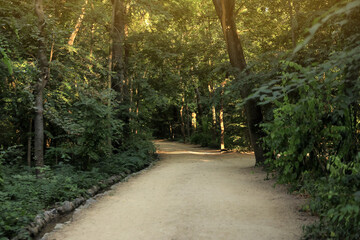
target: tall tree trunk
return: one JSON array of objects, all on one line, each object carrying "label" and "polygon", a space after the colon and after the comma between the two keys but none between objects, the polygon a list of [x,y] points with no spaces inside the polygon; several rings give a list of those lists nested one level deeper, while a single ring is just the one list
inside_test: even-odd
[{"label": "tall tree trunk", "polygon": [[198,112],[198,116],[197,116],[201,121],[203,110],[202,111],[201,97],[200,92],[197,86],[195,86],[196,100]]},{"label": "tall tree trunk", "polygon": [[[128,37],[129,33],[129,26],[128,19],[127,17],[130,11],[130,4],[128,0],[126,4],[122,3],[124,4],[124,33],[123,37],[124,57],[124,62],[123,71],[124,77],[123,86],[123,93],[127,104],[130,100],[130,90],[131,92],[130,85],[130,79],[128,75],[128,71],[129,59],[131,47],[128,41],[126,41]],[[130,124],[130,120],[128,118],[127,120],[128,124]]]},{"label": "tall tree trunk", "polygon": [[221,90],[220,107],[219,114],[220,132],[220,147],[221,151],[224,151],[225,149],[225,135],[224,118],[224,103],[223,99],[224,91],[225,82],[224,81],[221,85]]},{"label": "tall tree trunk", "polygon": [[[292,47],[295,48],[297,43],[297,37],[296,32],[298,25],[297,21],[298,7],[298,3],[297,3],[292,0],[288,0],[289,10],[290,19],[291,33],[292,43]],[[293,10],[295,11],[295,16],[293,11]]]},{"label": "tall tree trunk", "polygon": [[189,112],[188,104],[186,102],[186,123],[187,131],[187,135],[190,139],[191,130],[190,128],[191,124],[191,120]]},{"label": "tall tree trunk", "polygon": [[[216,111],[215,104],[212,102],[211,108],[212,116],[212,141],[215,142],[216,140],[216,127],[217,123],[216,116]],[[214,87],[210,84],[209,83],[208,88],[210,97],[211,101],[212,101],[213,101],[214,93]]]},{"label": "tall tree trunk", "polygon": [[181,127],[181,131],[183,138],[184,143],[186,143],[186,134],[185,129],[184,114],[184,102],[185,100],[183,95],[182,98],[182,104],[180,109],[180,113]]},{"label": "tall tree trunk", "polygon": [[171,121],[169,127],[170,135],[170,139],[174,140],[175,137],[174,134],[172,122]]},{"label": "tall tree trunk", "polygon": [[[95,28],[96,30],[95,26],[95,22],[94,21],[91,25],[91,29],[90,44],[90,48],[89,52],[90,62],[91,63],[93,59],[93,54],[94,42]],[[93,14],[94,12],[94,4],[92,0],[91,2],[91,10]]]},{"label": "tall tree trunk", "polygon": [[[227,46],[228,53],[231,65],[236,68],[242,71],[246,69],[246,63],[240,39],[237,33],[236,26],[234,18],[235,0],[213,0],[216,12],[221,23],[222,28],[224,36]],[[257,104],[255,100],[250,100],[245,103],[245,110],[247,118],[247,122],[249,130],[250,135],[251,143],[254,149],[256,160],[256,164],[262,164],[264,161],[263,150],[260,142],[262,134],[258,124],[262,122],[263,117],[262,114],[261,109]],[[241,90],[241,95],[243,99],[250,95],[252,87],[250,83],[246,83]]]},{"label": "tall tree trunk", "polygon": [[32,130],[33,120],[31,116],[29,123],[28,141],[27,146],[28,144],[27,149],[27,160],[28,166],[30,169],[31,165],[31,161],[32,145]]},{"label": "tall tree trunk", "polygon": [[136,120],[137,122],[136,127],[135,134],[138,134],[139,120],[139,100],[140,102],[139,92],[138,88],[135,89],[136,101]]},{"label": "tall tree trunk", "polygon": [[91,31],[90,44],[90,48],[89,53],[90,61],[91,63],[93,59],[93,55],[94,41],[95,27],[95,23],[93,23],[91,27]]},{"label": "tall tree trunk", "polygon": [[124,0],[113,0],[113,16],[112,39],[112,51],[113,56],[112,69],[115,73],[115,78],[112,82],[112,88],[120,94],[120,101],[124,100],[123,99],[123,91],[125,76],[125,51],[124,47],[125,47],[124,43],[125,39],[125,13]]},{"label": "tall tree trunk", "polygon": [[197,130],[197,115],[194,111],[191,115],[192,119],[191,121],[192,127],[192,133],[195,133]]},{"label": "tall tree trunk", "polygon": [[[109,112],[107,118],[109,119],[109,123],[111,119],[111,111],[110,113],[111,107],[111,103],[112,105],[110,93],[112,86],[112,64],[113,60],[112,45],[112,37],[110,37],[109,46],[108,66],[108,72],[107,87],[109,91],[108,106]],[[111,154],[112,152],[112,139],[110,135],[107,140],[108,146],[108,153]],[[111,126],[108,126],[108,128],[111,128]]]},{"label": "tall tree trunk", "polygon": [[74,28],[74,30],[70,36],[68,42],[68,43],[71,47],[74,43],[76,37],[79,31],[83,21],[85,15],[86,5],[88,4],[88,0],[85,0],[85,4],[83,6],[81,10],[81,13]]},{"label": "tall tree trunk", "polygon": [[44,110],[43,105],[43,92],[49,78],[49,66],[48,59],[46,56],[46,47],[45,24],[45,20],[43,8],[43,0],[35,0],[35,11],[38,18],[38,29],[39,33],[38,40],[38,48],[39,46],[38,55],[38,62],[40,70],[40,75],[38,79],[37,83],[35,87],[35,107],[34,130],[35,135],[34,138],[34,151],[35,163],[38,168],[36,172],[39,174],[39,168],[44,167],[44,125],[43,114]]}]

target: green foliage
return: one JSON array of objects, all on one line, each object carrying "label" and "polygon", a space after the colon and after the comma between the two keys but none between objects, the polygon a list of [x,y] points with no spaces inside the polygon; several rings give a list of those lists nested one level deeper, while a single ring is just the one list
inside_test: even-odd
[{"label": "green foliage", "polygon": [[353,120],[357,118],[355,104],[356,104],[359,84],[359,79],[351,79],[352,89],[348,88],[349,81],[346,77],[346,72],[348,68],[354,61],[358,61],[360,54],[360,48],[358,47],[349,51],[339,52],[328,61],[316,67],[310,68],[305,68],[293,63],[285,63],[285,68],[295,69],[295,72],[284,71],[281,77],[282,84],[271,87],[268,95],[263,96],[263,103],[274,102],[277,107],[274,111],[274,120],[268,123],[264,123],[263,127],[267,135],[264,139],[265,146],[268,150],[268,165],[280,171],[280,182],[292,182],[302,177],[302,173],[309,171],[315,175],[325,173],[328,161],[336,156],[346,162],[350,161],[358,149],[353,143],[358,141],[358,135],[356,131],[357,123]]},{"label": "green foliage", "polygon": [[[27,141],[33,136],[34,98],[33,92],[39,71],[36,61],[38,46],[37,22],[31,1],[0,0],[0,147],[1,232],[8,236],[18,231],[39,209],[82,193],[84,189],[111,174],[136,171],[150,164],[148,156],[154,153],[150,135],[174,139],[182,138],[182,126],[185,126],[186,138],[203,146],[219,147],[219,123],[213,125],[213,117],[217,120],[220,105],[224,107],[225,137],[226,148],[248,150],[250,143],[240,90],[250,82],[259,88],[252,98],[261,102],[265,121],[263,128],[266,133],[264,141],[268,155],[269,169],[278,171],[280,181],[301,183],[326,176],[316,185],[312,195],[319,194],[319,201],[314,201],[311,209],[321,211],[321,228],[312,228],[313,234],[319,229],[319,237],[343,236],[338,230],[341,223],[348,228],[357,227],[337,217],[336,224],[329,220],[347,210],[351,221],[355,221],[357,198],[330,203],[327,199],[334,192],[345,191],[350,197],[354,193],[346,179],[356,179],[354,157],[358,153],[359,137],[359,27],[358,0],[329,0],[279,1],[252,0],[237,4],[237,24],[249,69],[241,74],[230,67],[222,32],[211,1],[196,0],[161,1],[153,0],[129,1],[126,22],[128,31],[125,41],[125,82],[117,86],[118,73],[109,71],[109,41],[111,25],[112,4],[110,0],[98,1],[44,1],[46,54],[50,62],[50,78],[44,92],[46,163],[50,167],[44,169],[44,179],[35,180],[32,174],[19,167],[24,164]],[[73,46],[69,46],[68,41],[83,8],[85,13]],[[109,75],[119,92],[109,92]],[[197,130],[191,127],[192,113],[197,115]],[[296,55],[284,61],[299,41],[304,41],[295,49]],[[30,196],[31,202],[25,202],[22,191]],[[228,77],[225,89],[220,85]]]},{"label": "green foliage", "polygon": [[334,159],[328,164],[329,176],[322,178],[315,183],[312,181],[306,181],[304,188],[313,196],[308,208],[313,212],[317,213],[320,217],[320,221],[317,223],[306,228],[306,233],[303,239],[359,239],[360,217],[360,166],[359,155],[352,163],[344,163],[338,158]]},{"label": "green foliage", "polygon": [[0,47],[0,52],[2,55],[2,56],[1,60],[3,64],[7,67],[8,71],[8,72],[10,75],[13,74],[13,67],[10,59],[6,53],[5,50]]},{"label": "green foliage", "polygon": [[0,193],[0,236],[5,237],[9,237],[20,231],[25,225],[30,223],[36,215],[42,210],[52,205],[56,202],[71,199],[81,194],[84,190],[77,187],[76,179],[80,174],[69,169],[63,170],[61,174],[52,171],[46,170],[43,178],[37,179],[34,174],[25,170],[22,171],[18,168],[12,168],[8,167],[4,174],[4,186]]},{"label": "green foliage", "polygon": [[[337,16],[351,13],[353,11],[360,6],[360,1],[358,0],[348,2],[346,1],[341,1],[334,6],[325,13],[320,17],[316,19],[315,19],[314,23],[312,27],[308,29],[309,34],[300,45],[299,43],[294,50],[294,54],[300,50],[310,42],[310,40],[314,38],[317,31],[331,19]],[[344,25],[348,23],[349,19],[341,19],[343,20],[339,22],[340,25]]]},{"label": "green foliage", "polygon": [[213,140],[212,137],[211,133],[207,132],[208,133],[201,132],[200,133],[196,133],[192,134],[190,141],[190,142],[194,144],[198,144],[202,146],[203,147],[213,147],[218,148],[219,145],[218,142]]},{"label": "green foliage", "polygon": [[0,147],[0,190],[2,189],[4,181],[3,178],[3,164],[4,156],[4,152]]},{"label": "green foliage", "polygon": [[198,144],[202,146],[202,147],[219,148],[220,142],[219,144],[219,139],[217,139],[215,135],[214,137],[214,132],[212,132],[211,120],[206,116],[203,116],[200,123],[201,129],[191,135],[190,142],[194,144]]},{"label": "green foliage", "polygon": [[[47,152],[47,159],[52,159],[60,156],[61,161],[68,162],[71,158],[75,165],[83,169],[91,168],[91,164],[101,161],[101,158],[106,158],[112,150],[112,148],[108,141],[116,142],[122,138],[122,128],[123,122],[115,117],[117,112],[114,109],[114,105],[108,106],[109,98],[113,98],[105,91],[95,95],[91,89],[87,89],[77,88],[75,97],[63,96],[57,96],[47,105],[49,121],[61,128],[61,132],[51,134],[57,143],[55,147],[50,148]],[[69,106],[66,108],[62,107]]]},{"label": "green foliage", "polygon": [[310,194],[312,198],[307,209],[320,216],[319,222],[306,228],[305,239],[359,239],[358,231],[360,224],[360,202],[358,197],[360,188],[359,143],[359,105],[360,79],[359,75],[360,63],[360,51],[358,35],[353,35],[353,41],[349,46],[330,55],[328,60],[303,67],[293,62],[283,62],[282,71],[278,78],[260,87],[252,97],[258,97],[264,106],[272,104],[274,109],[272,119],[262,125],[266,135],[263,139],[268,158],[266,163],[270,171],[276,170],[279,182],[288,183]]},{"label": "green foliage", "polygon": [[90,171],[79,171],[75,167],[68,164],[61,164],[52,169],[48,167],[42,168],[43,174],[42,178],[36,178],[34,173],[28,170],[17,167],[8,167],[3,170],[3,188],[0,187],[0,237],[10,237],[21,232],[26,225],[33,221],[34,217],[43,210],[53,206],[57,203],[73,199],[81,195],[86,196],[86,190],[112,175],[116,175],[124,172],[128,174],[134,172],[138,171],[149,165],[154,159],[148,154],[154,154],[154,146],[147,141],[143,140],[138,140],[139,144],[128,149],[128,151],[119,153],[114,155],[109,159],[100,163]]}]

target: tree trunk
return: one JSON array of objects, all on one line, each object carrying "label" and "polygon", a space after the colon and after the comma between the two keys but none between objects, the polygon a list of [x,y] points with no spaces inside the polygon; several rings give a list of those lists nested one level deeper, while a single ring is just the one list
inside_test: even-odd
[{"label": "tree trunk", "polygon": [[[298,23],[297,22],[298,5],[292,0],[288,0],[289,9],[290,21],[291,31],[292,43],[292,47],[295,48],[297,44],[297,37],[296,32]],[[295,12],[295,17],[294,14],[293,9]]]},{"label": "tree trunk", "polygon": [[203,110],[202,111],[201,98],[200,92],[198,88],[198,87],[195,86],[196,100],[198,111],[198,115],[199,119],[201,119]]},{"label": "tree trunk", "polygon": [[180,111],[181,128],[181,131],[183,138],[184,143],[186,143],[186,136],[185,129],[184,114],[184,95],[182,98],[182,103]]},{"label": "tree trunk", "polygon": [[91,63],[93,59],[93,55],[94,41],[95,27],[95,23],[93,23],[91,27],[91,31],[90,44],[90,48],[89,53],[90,61]]},{"label": "tree trunk", "polygon": [[[212,118],[212,141],[215,142],[216,140],[216,127],[217,123],[216,116],[216,110],[215,105],[213,102],[211,106]],[[214,90],[213,86],[209,84],[208,87],[210,98],[212,102],[213,100]]]},{"label": "tree trunk", "polygon": [[35,11],[38,18],[38,28],[39,32],[38,43],[39,50],[38,51],[38,62],[40,71],[40,75],[38,79],[37,83],[35,87],[35,107],[34,130],[35,135],[34,138],[34,150],[35,164],[38,168],[36,172],[38,174],[40,173],[39,168],[44,167],[44,130],[43,111],[44,113],[43,104],[43,92],[49,78],[49,66],[48,59],[46,55],[45,20],[43,8],[43,0],[35,0]]},{"label": "tree trunk", "polygon": [[88,0],[85,0],[85,4],[83,6],[81,10],[81,13],[79,17],[75,26],[74,30],[69,38],[68,43],[71,47],[73,45],[76,37],[79,31],[83,21],[85,14],[85,8],[88,3]]},{"label": "tree trunk", "polygon": [[139,120],[139,101],[140,101],[139,97],[139,93],[138,88],[135,89],[136,99],[136,120],[137,122],[136,127],[135,134],[138,134]]},{"label": "tree trunk", "polygon": [[222,88],[221,91],[220,106],[219,115],[220,131],[221,129],[220,136],[220,146],[221,151],[224,151],[225,149],[225,135],[224,118],[224,110],[223,112],[224,107],[223,98],[225,82],[224,81],[221,85]]},{"label": "tree trunk", "polygon": [[32,145],[32,130],[33,120],[31,116],[29,123],[29,128],[27,150],[27,160],[28,166],[30,169],[31,165],[31,161]]},{"label": "tree trunk", "polygon": [[186,123],[187,131],[187,135],[190,139],[191,132],[190,134],[191,130],[190,128],[191,124],[191,120],[189,112],[188,104],[186,102]]},{"label": "tree trunk", "polygon": [[[108,66],[108,72],[107,87],[109,91],[108,106],[109,112],[107,117],[108,117],[110,123],[111,117],[111,111],[110,113],[111,107],[111,103],[112,105],[110,93],[112,86],[112,69],[113,55],[112,48],[113,42],[112,37],[110,37],[109,43],[109,47]],[[110,135],[107,140],[108,146],[108,152],[110,156],[112,153],[112,139]],[[106,126],[109,128],[111,128],[111,126]]]},{"label": "tree trunk", "polygon": [[[96,27],[95,29],[95,23],[94,21],[91,25],[91,29],[90,46],[89,55],[90,59],[90,63],[92,62],[93,58],[93,54],[94,42],[95,44],[94,39],[95,31]],[[92,14],[94,11],[94,4],[92,0],[91,5]]]},{"label": "tree trunk", "polygon": [[120,101],[124,100],[123,99],[123,88],[125,77],[125,58],[124,60],[125,52],[124,46],[125,36],[125,9],[123,0],[113,0],[113,16],[112,39],[112,51],[113,56],[112,69],[115,73],[115,77],[112,82],[112,87],[116,92],[120,93]]},{"label": "tree trunk", "polygon": [[174,134],[173,128],[172,125],[171,121],[169,127],[170,135],[170,139],[174,140],[175,137]]},{"label": "tree trunk", "polygon": [[197,115],[194,111],[191,115],[192,119],[191,124],[192,122],[192,131],[194,134],[197,130]]},{"label": "tree trunk", "polygon": [[[237,33],[234,17],[235,0],[213,0],[216,12],[220,21],[227,46],[228,53],[231,65],[236,68],[242,71],[246,69],[246,63],[240,39]],[[261,137],[261,131],[258,124],[262,122],[263,117],[262,115],[261,108],[257,105],[255,100],[250,100],[245,103],[245,110],[247,118],[247,122],[250,134],[251,143],[254,149],[256,160],[256,164],[262,164],[264,161],[263,150],[260,143]],[[250,83],[246,83],[241,90],[241,95],[243,99],[250,95],[252,87]]]}]

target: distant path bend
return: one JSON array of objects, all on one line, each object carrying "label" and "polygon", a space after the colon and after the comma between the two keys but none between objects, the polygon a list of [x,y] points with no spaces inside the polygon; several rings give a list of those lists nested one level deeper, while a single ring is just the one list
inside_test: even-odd
[{"label": "distant path bend", "polygon": [[287,194],[282,187],[273,188],[274,181],[264,181],[265,175],[262,171],[253,168],[255,162],[253,154],[223,153],[213,150],[203,149],[192,145],[163,141],[156,141],[161,159],[153,168],[132,178],[127,182],[119,184],[112,193],[100,199],[97,203],[75,215],[74,220],[63,228],[48,235],[48,240],[167,240],[271,240],[283,240],[299,239],[302,233],[301,226],[308,221],[306,216],[301,214],[298,209],[303,200]]}]

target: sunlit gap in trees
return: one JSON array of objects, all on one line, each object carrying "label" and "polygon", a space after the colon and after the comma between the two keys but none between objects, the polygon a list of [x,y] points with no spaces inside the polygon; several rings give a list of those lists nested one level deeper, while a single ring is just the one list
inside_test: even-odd
[{"label": "sunlit gap in trees", "polygon": [[202,152],[186,151],[170,151],[172,152],[166,151],[159,151],[156,153],[163,154],[178,155],[182,154],[186,154],[203,155],[218,155],[221,153],[217,152],[216,153]]}]

